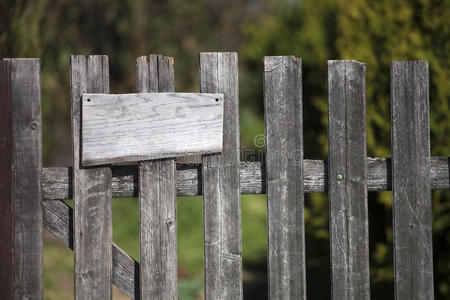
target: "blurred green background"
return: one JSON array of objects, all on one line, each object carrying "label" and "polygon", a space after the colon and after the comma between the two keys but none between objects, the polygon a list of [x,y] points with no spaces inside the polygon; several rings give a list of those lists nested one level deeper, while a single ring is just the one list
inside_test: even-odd
[{"label": "blurred green background", "polygon": [[[151,53],[173,56],[175,60],[176,91],[198,91],[198,54],[202,51],[234,51],[239,52],[241,148],[255,149],[254,136],[264,133],[262,90],[262,59],[264,55],[295,55],[303,59],[305,158],[325,159],[327,154],[326,60],[331,59],[354,59],[367,64],[367,117],[368,156],[390,157],[389,66],[392,60],[424,59],[430,63],[431,152],[433,156],[449,156],[450,76],[450,1],[424,0],[417,1],[393,0],[368,1],[358,0],[337,1],[325,0],[250,0],[244,1],[170,0],[166,1],[82,0],[1,0],[0,5],[0,57],[41,57],[41,66],[44,154],[45,166],[71,165],[69,81],[69,55],[74,54],[107,54],[110,59],[111,93],[135,92],[135,60],[138,56]],[[242,196],[244,295],[247,299],[266,299],[266,204],[264,195]],[[185,299],[202,299],[203,262],[201,197],[183,197],[178,204],[180,298]],[[369,193],[371,287],[372,299],[393,299],[392,237],[391,192]],[[310,299],[326,299],[330,296],[328,221],[328,203],[326,194],[306,194],[305,204],[307,256],[307,291]],[[435,289],[436,299],[450,299],[450,191],[434,191],[433,196],[433,245]],[[73,295],[73,254],[46,232],[45,237],[45,299],[71,299]],[[113,200],[114,240],[138,260],[138,211],[136,199]],[[115,298],[119,299],[124,296],[115,289]]]}]

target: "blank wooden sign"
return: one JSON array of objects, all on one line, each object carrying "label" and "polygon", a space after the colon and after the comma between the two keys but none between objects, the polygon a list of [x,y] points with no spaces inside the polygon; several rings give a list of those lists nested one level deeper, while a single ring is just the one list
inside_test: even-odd
[{"label": "blank wooden sign", "polygon": [[191,93],[139,93],[137,94],[83,94],[82,99],[82,164],[87,166],[123,162],[138,161],[205,153],[216,153],[222,151],[223,117],[223,94]]}]

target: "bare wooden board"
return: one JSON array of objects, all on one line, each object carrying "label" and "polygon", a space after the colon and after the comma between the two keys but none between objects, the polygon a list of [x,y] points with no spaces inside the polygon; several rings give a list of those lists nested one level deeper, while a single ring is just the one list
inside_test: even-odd
[{"label": "bare wooden board", "polygon": [[85,166],[123,162],[138,161],[198,154],[222,152],[223,116],[223,94],[169,93],[139,93],[137,94],[120,94],[116,95],[98,94],[84,94],[82,98],[82,162]]},{"label": "bare wooden board", "polygon": [[241,213],[239,171],[240,164],[239,157],[239,120],[238,71],[238,58],[236,53],[200,53],[200,91],[205,92],[219,92],[225,95],[223,149],[221,154],[203,156],[203,209],[204,245],[205,285],[205,300],[222,300],[229,299],[238,300],[243,298],[242,271]]},{"label": "bare wooden board", "polygon": [[342,60],[336,60],[328,62],[328,143],[329,147],[328,176],[330,221],[331,292],[333,299],[370,299],[369,266],[369,243],[368,220],[367,187],[366,132],[366,101],[365,84],[366,72],[365,65],[356,61]]},{"label": "bare wooden board", "polygon": [[13,59],[4,59],[10,62],[11,74],[11,95],[13,118],[13,146],[12,150],[13,166],[13,198],[15,247],[14,251],[15,261],[15,274],[15,299],[42,299],[44,286],[43,276],[42,203],[42,189],[40,179],[42,168],[42,136],[40,78],[40,59],[28,58]]},{"label": "bare wooden board", "polygon": [[75,299],[110,299],[112,295],[111,283],[112,279],[112,230],[111,181],[112,173],[110,167],[84,168],[81,164],[80,146],[81,94],[87,92],[96,92],[105,93],[109,92],[109,65],[107,56],[71,56],[71,82],[72,116],[73,156],[73,188],[74,210],[74,277]]},{"label": "bare wooden board", "polygon": [[302,64],[300,59],[292,56],[265,56],[264,61],[264,96],[266,140],[267,208],[268,247],[268,273],[269,299],[306,299],[306,279],[304,223],[303,148],[302,88]]},{"label": "bare wooden board", "polygon": [[[166,158],[139,162],[139,181],[140,235],[140,299],[178,300],[177,271],[177,239],[176,200],[176,164],[174,158]],[[142,92],[173,92],[175,85],[173,63],[173,58],[154,54],[137,58],[137,91]]]},{"label": "bare wooden board", "polygon": [[433,270],[432,224],[432,207],[430,169],[430,138],[429,115],[429,76],[428,61],[396,61],[391,63],[391,126],[392,178],[393,226],[394,258],[395,299],[434,299]]}]

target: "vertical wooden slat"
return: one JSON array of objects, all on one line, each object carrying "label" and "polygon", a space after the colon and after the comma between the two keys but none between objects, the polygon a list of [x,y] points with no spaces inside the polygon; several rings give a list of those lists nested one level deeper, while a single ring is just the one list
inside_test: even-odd
[{"label": "vertical wooden slat", "polygon": [[432,235],[432,222],[430,168],[429,96],[428,65],[427,61],[414,61],[391,63],[391,106],[392,172],[394,249],[395,293],[397,299],[434,299],[433,284]]},{"label": "vertical wooden slat", "polygon": [[[158,159],[160,160],[143,161],[139,162],[139,180],[140,226],[140,293],[141,299],[178,299],[177,284],[177,249],[176,200],[175,159]],[[138,92],[174,92],[174,80],[173,59],[169,57],[151,55],[137,58],[137,86]]]},{"label": "vertical wooden slat", "polygon": [[0,61],[0,294],[7,299],[15,299],[15,259],[14,252],[15,244],[13,188],[13,131],[12,110],[11,87],[11,80],[10,61]]},{"label": "vertical wooden slat", "polygon": [[41,176],[42,166],[41,102],[40,87],[40,64],[39,59],[8,59],[11,64],[11,88],[13,119],[13,194],[15,222],[15,271],[16,289],[15,293],[16,299],[43,299],[43,248],[42,229],[43,225]]},{"label": "vertical wooden slat", "polygon": [[207,155],[203,156],[203,193],[204,237],[205,287],[205,299],[242,299],[242,256],[241,233],[240,179],[239,172],[240,159],[239,154],[238,79],[238,58],[236,53],[200,53],[200,92],[224,93],[224,123],[223,150],[221,154]]},{"label": "vertical wooden slat", "polygon": [[330,217],[331,271],[332,299],[370,299],[368,216],[367,191],[366,138],[365,79],[365,65],[355,61],[328,61],[328,130],[329,152],[329,192],[328,190]]},{"label": "vertical wooden slat", "polygon": [[269,299],[306,299],[305,258],[304,223],[303,155],[302,92],[302,75],[301,60],[291,56],[264,57],[264,96],[266,140],[267,215],[268,233],[268,265]]},{"label": "vertical wooden slat", "polygon": [[109,73],[108,58],[104,56],[71,56],[71,87],[72,109],[73,160],[74,233],[75,291],[75,299],[109,299],[113,296],[111,291],[112,271],[112,242],[111,169],[107,167],[97,167],[85,168],[80,165],[80,122],[81,94],[86,93],[109,93]]}]

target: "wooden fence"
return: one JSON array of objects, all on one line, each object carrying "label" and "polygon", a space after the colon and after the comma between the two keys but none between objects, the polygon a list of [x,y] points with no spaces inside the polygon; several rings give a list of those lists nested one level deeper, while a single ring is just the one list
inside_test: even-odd
[{"label": "wooden fence", "polygon": [[[306,299],[304,216],[304,193],[328,191],[329,201],[332,299],[370,299],[367,191],[393,190],[393,212],[395,291],[396,299],[433,299],[431,189],[449,189],[449,157],[430,157],[428,63],[424,61],[391,62],[391,90],[392,158],[367,158],[366,150],[365,65],[355,61],[328,61],[328,128],[329,161],[303,159],[302,65],[300,59],[290,56],[264,58],[264,96],[266,139],[266,162],[241,162],[239,147],[238,59],[236,53],[201,53],[200,58],[200,92],[224,93],[223,153],[203,156],[201,164],[177,163],[175,159],[142,162],[137,166],[108,165],[99,167],[83,167],[80,163],[80,101],[82,93],[109,93],[109,65],[107,56],[71,56],[71,73],[73,167],[42,168],[40,74],[39,59],[3,59],[0,64],[0,293],[4,299],[43,299],[43,255],[42,227],[47,229],[75,252],[75,298],[80,299],[111,299],[111,283],[133,299],[177,299],[176,195],[203,195],[205,299],[243,299],[240,194],[267,194],[268,258],[269,299]],[[140,197],[140,264],[113,243],[111,197]],[[137,59],[137,92],[174,92],[173,59],[150,54]],[[74,198],[74,210],[62,200]]]}]

